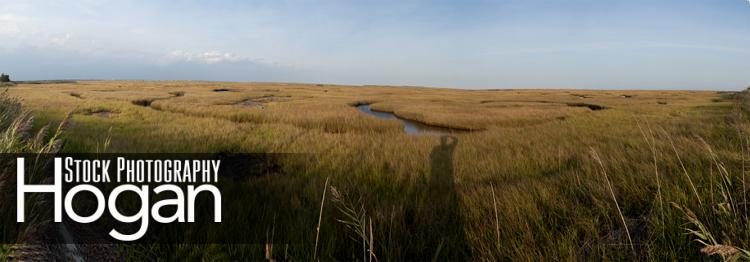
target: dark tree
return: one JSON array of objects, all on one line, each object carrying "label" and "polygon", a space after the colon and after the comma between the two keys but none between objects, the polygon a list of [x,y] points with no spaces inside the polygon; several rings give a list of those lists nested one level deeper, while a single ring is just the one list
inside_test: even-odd
[{"label": "dark tree", "polygon": [[4,74],[0,74],[0,82],[10,82],[10,80],[9,75]]}]

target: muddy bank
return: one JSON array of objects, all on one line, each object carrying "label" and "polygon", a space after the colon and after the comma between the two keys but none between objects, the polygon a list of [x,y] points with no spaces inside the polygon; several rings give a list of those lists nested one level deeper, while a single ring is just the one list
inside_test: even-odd
[{"label": "muddy bank", "polygon": [[265,104],[260,102],[257,102],[252,99],[246,99],[248,100],[244,100],[234,105],[236,105],[244,107],[248,107],[255,108],[265,109]]},{"label": "muddy bank", "polygon": [[131,101],[132,104],[145,107],[151,107],[151,104],[155,101],[160,100],[164,100],[179,97],[185,96],[185,92],[181,91],[173,91],[168,93],[171,96],[167,97],[155,97],[136,99]]},{"label": "muddy bank", "polygon": [[589,103],[575,102],[560,102],[541,100],[482,100],[479,104],[498,103],[531,103],[552,104],[556,104],[565,105],[571,107],[585,107],[593,111],[597,111],[612,108],[607,106]]},{"label": "muddy bank", "polygon": [[96,116],[100,117],[107,118],[113,117],[119,114],[119,112],[105,108],[83,108],[85,109],[81,109],[74,111],[74,114],[77,114],[89,116]]},{"label": "muddy bank", "polygon": [[267,104],[274,102],[285,102],[291,100],[291,96],[262,96],[264,97],[252,98],[243,100],[235,104],[236,105],[246,107],[253,107],[263,109],[265,108]]},{"label": "muddy bank", "polygon": [[605,109],[609,109],[609,107],[604,106],[595,104],[583,103],[566,103],[567,106],[574,107],[584,107],[588,108],[593,111],[603,110]]},{"label": "muddy bank", "polygon": [[131,103],[135,105],[146,107],[150,107],[153,102],[157,100],[164,99],[166,98],[142,98],[144,99],[140,99],[132,100]]}]

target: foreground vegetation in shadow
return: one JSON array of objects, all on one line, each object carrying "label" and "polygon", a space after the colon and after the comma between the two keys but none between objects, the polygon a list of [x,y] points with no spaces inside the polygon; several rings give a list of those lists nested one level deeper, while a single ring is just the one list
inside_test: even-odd
[{"label": "foreground vegetation in shadow", "polygon": [[[513,90],[481,91],[383,87],[356,87],[320,85],[213,83],[203,82],[81,82],[70,84],[14,86],[10,93],[23,99],[25,107],[33,111],[38,123],[56,122],[79,107],[118,113],[110,118],[76,113],[64,136],[67,152],[96,152],[110,136],[109,152],[266,152],[311,153],[311,158],[290,160],[284,163],[284,176],[255,178],[248,182],[248,195],[230,202],[260,216],[272,218],[283,212],[294,213],[294,219],[248,225],[247,231],[268,237],[266,242],[253,245],[152,246],[136,249],[130,256],[193,259],[227,259],[249,257],[258,259],[327,260],[685,260],[742,258],[749,246],[746,164],[748,149],[747,93],[672,91],[619,91]],[[398,122],[371,118],[349,105],[366,102],[375,109],[427,123],[483,131],[441,136],[408,136]],[[263,108],[242,106],[237,103],[269,96],[289,98],[265,103]],[[147,108],[130,101],[150,101]],[[86,99],[69,96],[74,91]],[[219,87],[232,92],[214,92]],[[65,94],[51,97],[50,92]]]}]

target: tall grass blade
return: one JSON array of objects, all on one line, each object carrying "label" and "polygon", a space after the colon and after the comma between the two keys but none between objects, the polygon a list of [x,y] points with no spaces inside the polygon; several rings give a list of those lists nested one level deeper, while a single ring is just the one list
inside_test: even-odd
[{"label": "tall grass blade", "polygon": [[610,193],[612,197],[619,215],[623,224],[631,249],[634,255],[636,255],[635,247],[634,247],[630,232],[623,214],[621,210],[610,181],[607,174],[606,170],[598,154],[595,149],[591,148],[591,153],[594,159],[599,163]]},{"label": "tall grass blade", "polygon": [[320,206],[319,213],[318,221],[316,229],[316,235],[315,242],[313,259],[317,260],[317,256],[319,239],[321,225],[324,206],[328,187],[329,179],[331,177],[327,177],[324,184],[324,189],[322,197]]}]

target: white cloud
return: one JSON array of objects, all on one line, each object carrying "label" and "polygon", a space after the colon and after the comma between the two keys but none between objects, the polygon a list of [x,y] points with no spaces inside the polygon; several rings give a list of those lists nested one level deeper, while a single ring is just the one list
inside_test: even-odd
[{"label": "white cloud", "polygon": [[292,68],[288,65],[283,65],[279,63],[260,58],[254,58],[238,55],[234,53],[214,50],[202,52],[194,52],[183,50],[174,50],[169,52],[160,59],[160,62],[164,63],[177,62],[192,62],[208,64],[233,63],[249,62],[256,64],[262,64],[268,66]]},{"label": "white cloud", "polygon": [[200,63],[213,64],[229,62],[238,62],[249,61],[251,62],[255,60],[249,58],[240,56],[232,53],[213,50],[199,53],[194,53],[189,51],[181,50],[175,50],[168,53],[165,57],[167,61],[202,62]]},{"label": "white cloud", "polygon": [[20,38],[26,33],[28,33],[27,30],[24,30],[24,27],[28,27],[30,19],[26,17],[8,13],[0,13],[0,34],[6,41]]},{"label": "white cloud", "polygon": [[59,46],[63,46],[67,44],[71,39],[72,38],[72,34],[71,33],[67,33],[61,36],[51,38],[50,41],[51,44]]},{"label": "white cloud", "polygon": [[63,32],[47,29],[40,20],[27,16],[9,13],[0,13],[0,39],[4,40],[0,42],[0,48],[8,48],[28,46],[41,48],[52,47],[60,47],[67,46],[71,42],[73,34],[69,32]]},{"label": "white cloud", "polygon": [[209,64],[219,63],[224,62],[235,62],[245,60],[247,60],[234,54],[230,53],[224,53],[217,51],[209,51],[197,55],[196,57],[201,60]]}]

